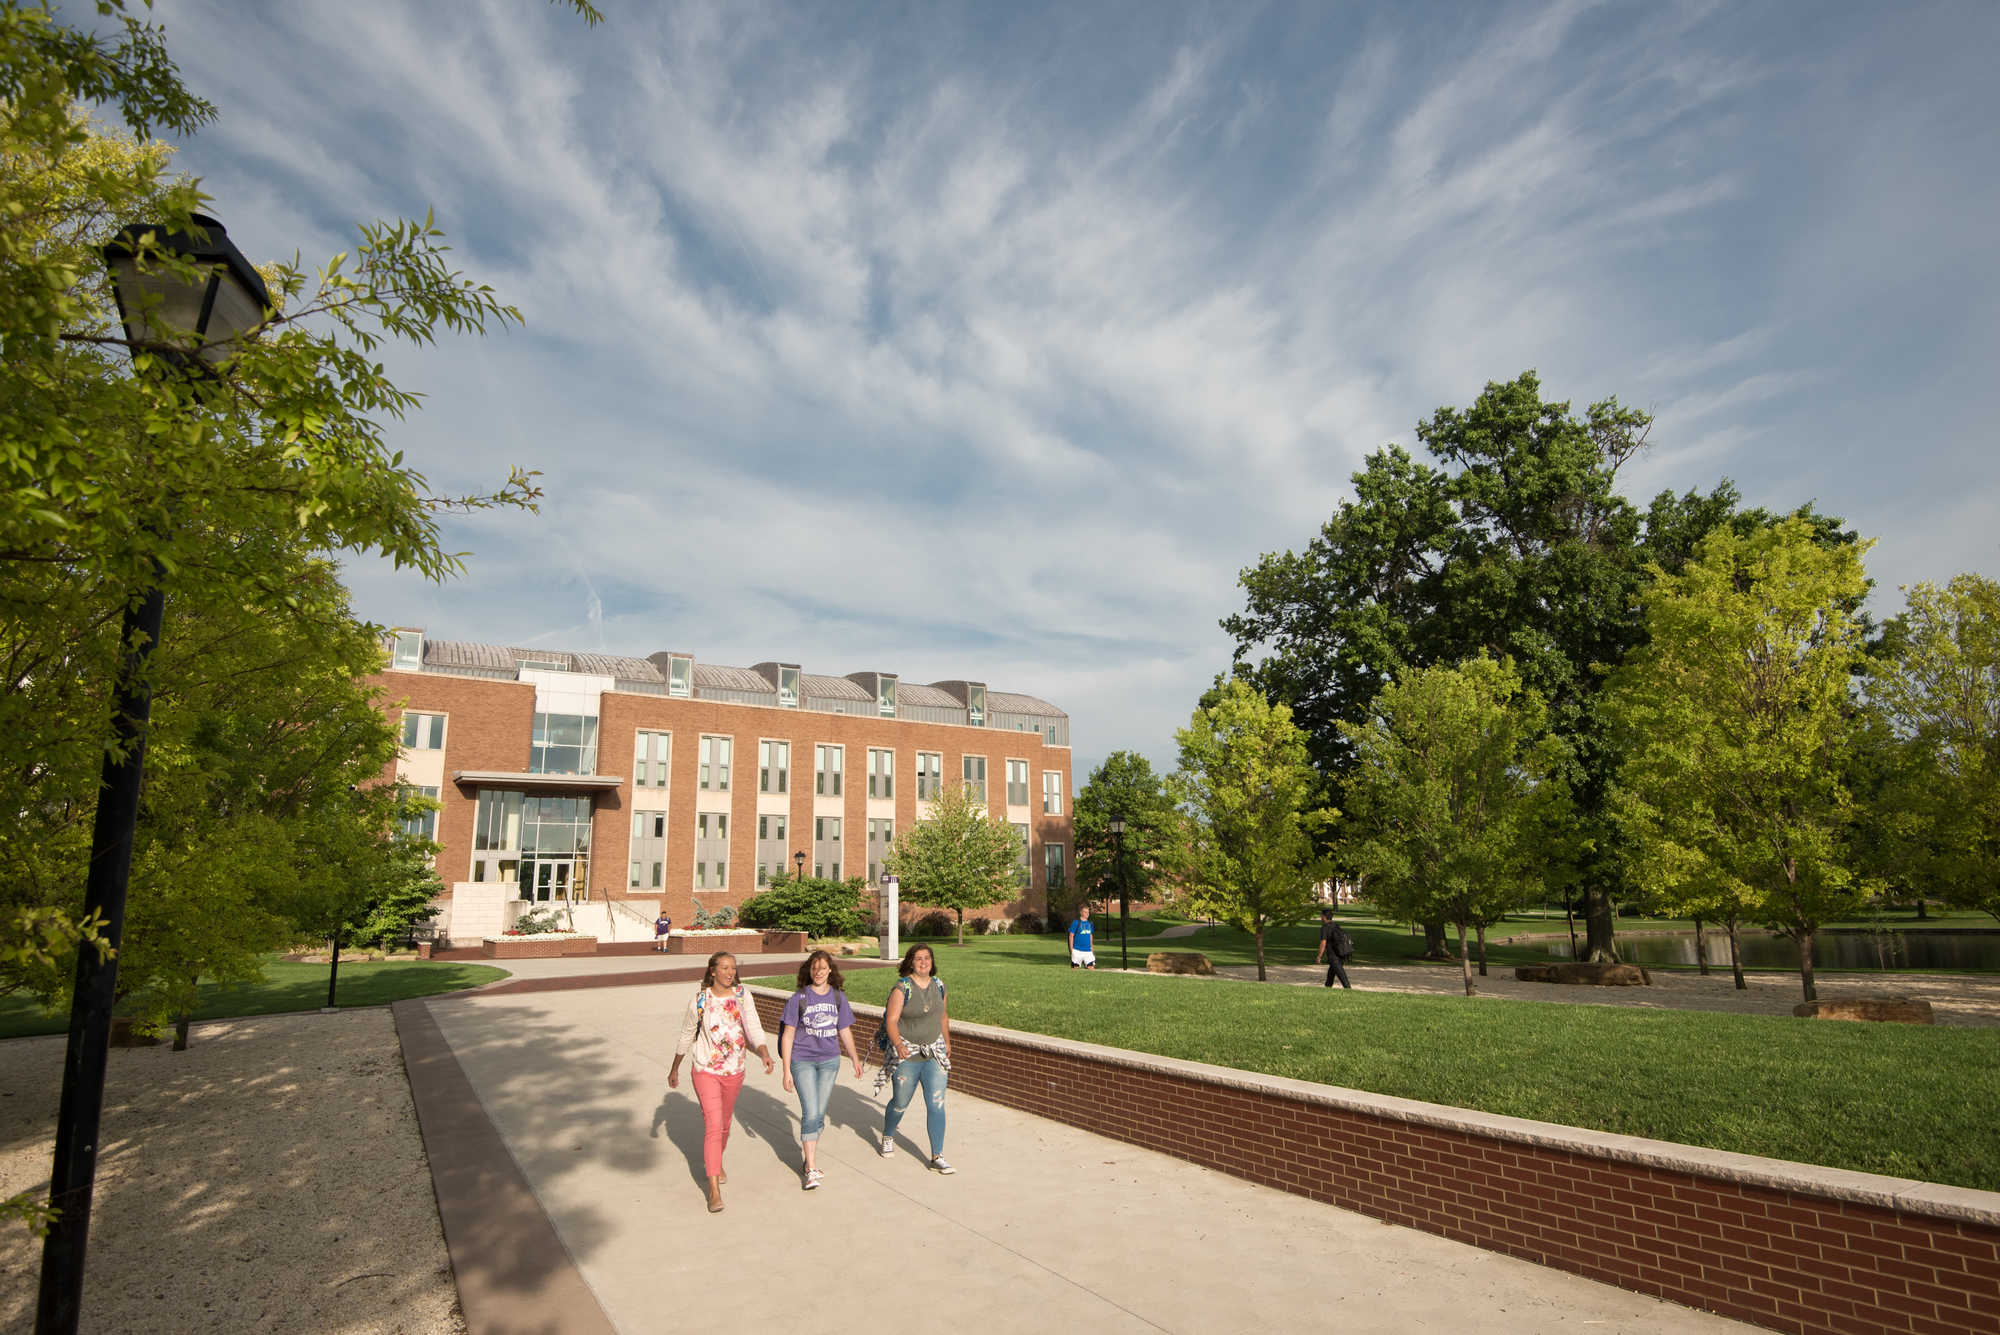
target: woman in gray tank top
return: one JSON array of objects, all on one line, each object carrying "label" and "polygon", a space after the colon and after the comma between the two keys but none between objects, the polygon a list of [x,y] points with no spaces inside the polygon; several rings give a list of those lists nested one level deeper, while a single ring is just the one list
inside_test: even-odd
[{"label": "woman in gray tank top", "polygon": [[894,1156],[894,1133],[916,1090],[921,1087],[925,1093],[927,1126],[930,1149],[929,1167],[945,1175],[956,1171],[942,1156],[946,1124],[945,1099],[950,1040],[944,984],[936,975],[935,958],[930,946],[916,945],[906,953],[899,968],[900,979],[889,996],[884,1021],[891,1056],[895,1058],[892,1098],[886,1108],[880,1153],[885,1157]]}]

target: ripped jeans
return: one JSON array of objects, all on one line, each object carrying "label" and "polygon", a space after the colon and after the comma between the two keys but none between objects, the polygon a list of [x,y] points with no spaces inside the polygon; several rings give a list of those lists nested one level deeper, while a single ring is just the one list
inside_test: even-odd
[{"label": "ripped jeans", "polygon": [[885,1109],[883,1136],[891,1139],[919,1084],[924,1089],[930,1152],[933,1157],[942,1153],[946,1126],[945,1098],[947,1073],[935,1059],[899,1062],[894,1069],[892,1096]]}]

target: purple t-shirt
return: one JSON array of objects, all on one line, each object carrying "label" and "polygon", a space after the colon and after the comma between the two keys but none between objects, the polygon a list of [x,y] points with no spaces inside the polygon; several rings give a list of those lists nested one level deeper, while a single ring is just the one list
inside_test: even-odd
[{"label": "purple t-shirt", "polygon": [[846,995],[838,989],[831,989],[823,996],[808,988],[797,991],[788,999],[781,1018],[781,1024],[792,1026],[796,1030],[791,1055],[793,1061],[804,1062],[821,1061],[840,1057],[839,1031],[852,1027],[853,1014]]}]

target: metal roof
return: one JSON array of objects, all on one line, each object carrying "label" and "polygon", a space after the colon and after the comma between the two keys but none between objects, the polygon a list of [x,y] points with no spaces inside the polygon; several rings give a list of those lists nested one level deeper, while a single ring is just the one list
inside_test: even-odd
[{"label": "metal roof", "polygon": [[965,704],[949,693],[932,686],[908,682],[900,682],[898,686],[899,704],[912,707],[937,708],[965,710]]},{"label": "metal roof", "polygon": [[857,684],[842,677],[821,676],[801,672],[801,694],[816,697],[853,700],[874,703],[874,696]]},{"label": "metal roof", "polygon": [[996,691],[989,688],[987,695],[987,707],[990,712],[1001,712],[1038,715],[1061,718],[1068,716],[1051,704],[1036,697],[1020,694]]},{"label": "metal roof", "polygon": [[433,640],[427,637],[424,642],[424,664],[443,669],[461,668],[515,672],[521,659],[558,662],[565,665],[566,670],[618,679],[659,683],[665,680],[656,667],[645,659],[594,653],[573,653],[557,650],[510,647],[459,641]]},{"label": "metal roof", "polygon": [[696,687],[708,687],[775,695],[775,686],[760,674],[748,668],[709,664],[697,661],[693,667],[693,680]]}]

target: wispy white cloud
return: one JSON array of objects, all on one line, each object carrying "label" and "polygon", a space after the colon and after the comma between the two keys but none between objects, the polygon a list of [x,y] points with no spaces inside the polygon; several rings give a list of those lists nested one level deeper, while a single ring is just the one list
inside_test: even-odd
[{"label": "wispy white cloud", "polygon": [[[391,368],[432,393],[406,434],[413,458],[455,486],[524,462],[549,474],[542,516],[488,516],[453,529],[478,554],[470,576],[440,593],[357,568],[363,609],[465,635],[564,638],[639,654],[671,643],[723,662],[791,652],[829,671],[872,665],[923,676],[972,675],[1055,699],[1075,715],[1081,761],[1125,745],[1170,760],[1170,733],[1229,650],[1214,621],[1235,608],[1238,567],[1309,539],[1366,453],[1492,380],[1538,366],[1550,391],[1586,402],[1610,393],[1660,413],[1659,449],[1632,469],[1632,486],[1706,487],[1728,472],[1757,503],[1794,504],[1805,490],[1867,529],[1873,482],[1853,451],[1843,474],[1802,478],[1799,442],[1841,438],[1896,397],[1851,372],[1918,275],[1959,271],[1968,296],[1993,295],[1982,219],[1993,212],[1995,93],[1966,66],[1941,85],[1922,58],[1968,36],[1921,24],[1889,49],[1865,14],[1814,32],[1717,4],[1472,6],[1426,20],[1396,6],[1339,18],[1312,7],[1233,12],[1055,9],[1001,23],[978,6],[902,14],[769,3],[630,6],[590,33],[553,8],[490,0],[468,17],[398,0],[338,9],[191,5],[172,19],[196,82],[217,91],[226,116],[186,157],[230,203],[231,232],[271,249],[344,245],[339,219],[436,207],[465,264],[525,310],[527,334],[394,356]],[[1978,550],[1939,541],[1933,516],[1968,522],[1967,484],[1994,493],[1990,450],[1945,510],[1914,498],[1879,517],[1884,547],[1955,560]],[[1922,374],[1924,333],[1887,376],[1918,377],[1956,431],[1990,431],[1976,387]],[[2000,349],[1969,301],[1946,312],[1967,365]],[[1910,192],[1943,200],[1942,216],[1923,217]],[[1925,453],[1902,449],[1899,465],[1924,477]]]}]

